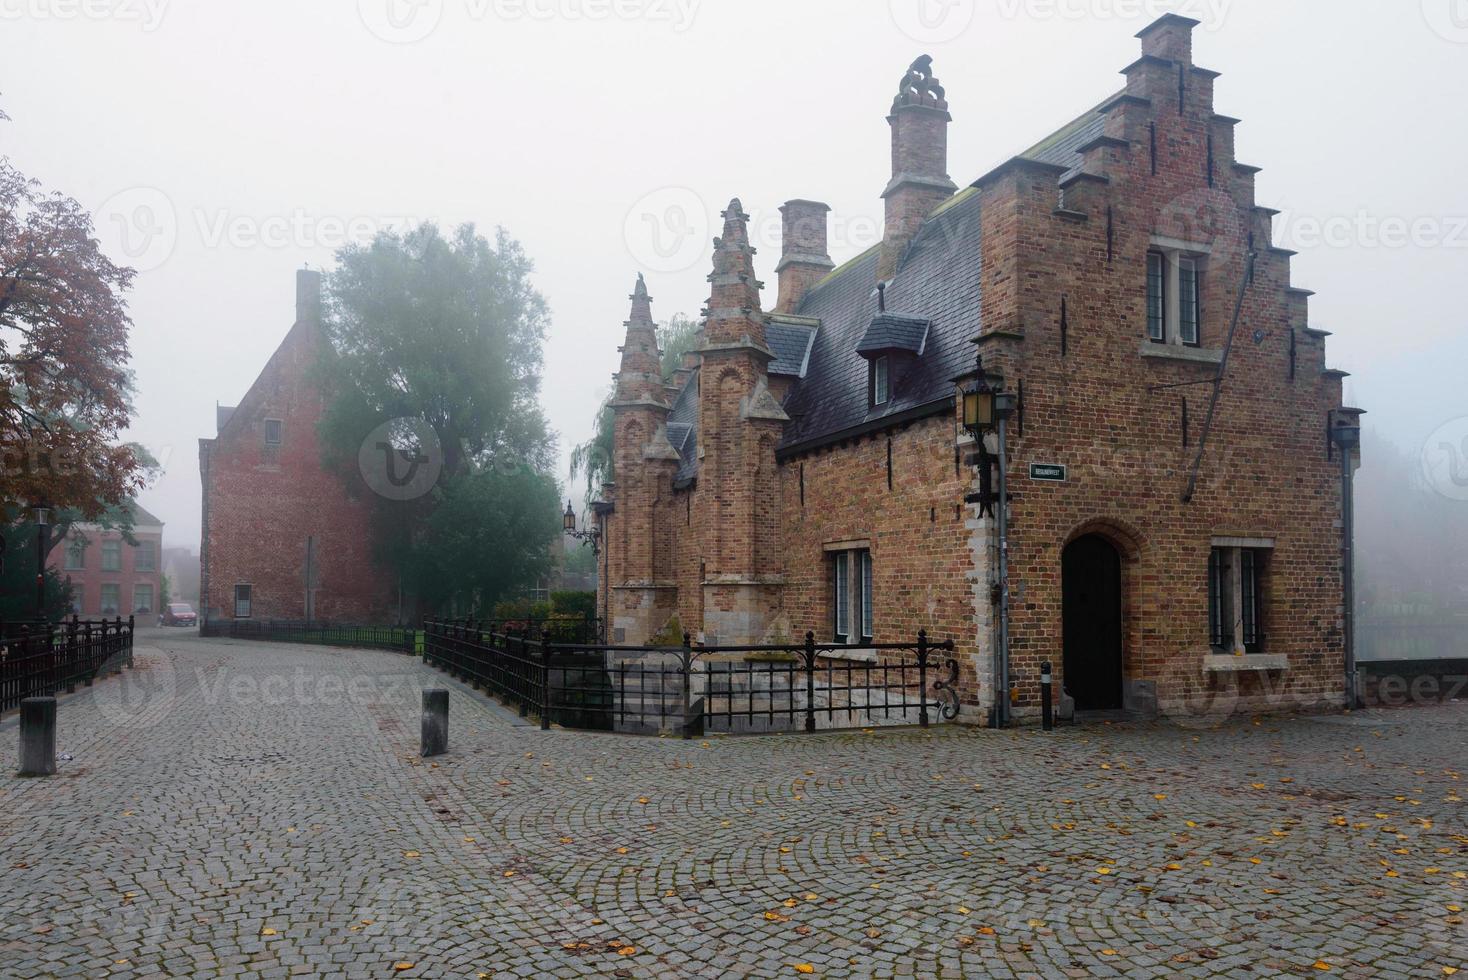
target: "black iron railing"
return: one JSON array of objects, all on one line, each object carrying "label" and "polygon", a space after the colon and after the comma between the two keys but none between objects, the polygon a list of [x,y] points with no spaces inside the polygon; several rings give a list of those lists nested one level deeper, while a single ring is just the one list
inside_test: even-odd
[{"label": "black iron railing", "polygon": [[535,713],[542,725],[639,733],[772,732],[897,725],[926,725],[955,718],[959,710],[958,671],[951,640],[934,644],[921,631],[915,643],[869,644],[859,647],[816,643],[811,633],[802,645],[722,647],[694,647],[686,636],[683,647],[633,647],[545,642],[534,637],[483,629],[479,623],[430,621],[424,625],[424,660],[518,705],[522,717]]},{"label": "black iron railing", "polygon": [[75,619],[58,624],[38,623],[0,629],[0,711],[13,710],[26,698],[53,695],[61,691],[74,691],[78,683],[91,684],[95,678],[133,664],[133,618],[92,621]]},{"label": "black iron railing", "polygon": [[276,620],[234,619],[209,619],[200,628],[200,635],[266,642],[279,642],[386,650],[414,654],[418,648],[417,630],[410,627]]}]

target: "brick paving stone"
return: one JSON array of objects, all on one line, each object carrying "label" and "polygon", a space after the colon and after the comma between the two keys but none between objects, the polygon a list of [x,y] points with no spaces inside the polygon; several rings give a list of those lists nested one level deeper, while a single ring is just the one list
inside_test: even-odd
[{"label": "brick paving stone", "polygon": [[[137,668],[62,700],[57,747],[75,757],[45,781],[0,774],[0,847],[7,873],[0,901],[0,976],[780,977],[807,963],[826,977],[1317,976],[1439,977],[1467,969],[1468,837],[1461,772],[1468,743],[1468,706],[1320,718],[1244,721],[1211,728],[1119,724],[1046,733],[960,729],[680,740],[538,730],[486,697],[396,654],[159,636],[136,651]],[[429,684],[451,689],[451,752],[427,762],[417,757],[419,690]],[[17,757],[15,720],[0,723],[0,755]]]}]

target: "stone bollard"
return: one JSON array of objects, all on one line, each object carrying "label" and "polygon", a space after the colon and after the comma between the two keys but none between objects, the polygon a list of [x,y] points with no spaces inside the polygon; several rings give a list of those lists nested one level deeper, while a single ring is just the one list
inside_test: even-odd
[{"label": "stone bollard", "polygon": [[56,733],[57,703],[55,697],[35,697],[22,699],[19,730],[20,776],[48,776],[56,773]]},{"label": "stone bollard", "polygon": [[447,689],[425,689],[422,693],[421,754],[424,758],[444,754],[448,747],[448,719],[449,693]]}]

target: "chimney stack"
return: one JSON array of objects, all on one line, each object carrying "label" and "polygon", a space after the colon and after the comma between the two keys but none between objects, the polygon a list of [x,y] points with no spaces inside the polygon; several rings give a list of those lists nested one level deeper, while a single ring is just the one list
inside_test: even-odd
[{"label": "chimney stack", "polygon": [[796,311],[808,289],[835,267],[828,253],[828,204],[795,198],[781,206],[782,222],[782,255],[776,269],[778,280],[776,312],[791,313]]},{"label": "chimney stack", "polygon": [[1136,35],[1142,42],[1143,57],[1156,57],[1187,66],[1192,65],[1192,33],[1201,21],[1175,14],[1166,14],[1145,28]]},{"label": "chimney stack", "polygon": [[321,324],[321,275],[320,271],[303,268],[297,271],[296,280],[296,322],[307,322]]},{"label": "chimney stack", "polygon": [[928,214],[958,189],[947,173],[947,127],[951,121],[944,90],[932,72],[932,58],[926,55],[916,59],[903,78],[888,119],[891,130],[892,177],[882,195],[886,202],[884,232],[877,279],[885,281],[892,277],[904,251]]}]

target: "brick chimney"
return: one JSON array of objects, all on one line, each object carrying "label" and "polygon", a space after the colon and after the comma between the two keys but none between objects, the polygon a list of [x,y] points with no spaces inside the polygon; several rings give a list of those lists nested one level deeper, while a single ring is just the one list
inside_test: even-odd
[{"label": "brick chimney", "polygon": [[781,206],[782,222],[782,255],[776,268],[778,290],[776,312],[789,313],[796,311],[807,290],[835,267],[828,253],[828,204],[795,198]]},{"label": "brick chimney", "polygon": [[302,268],[296,272],[296,322],[307,322],[319,324],[321,320],[321,275],[320,271]]},{"label": "brick chimney", "polygon": [[1185,65],[1192,65],[1192,31],[1201,23],[1197,20],[1176,14],[1165,14],[1136,35],[1142,42],[1142,56],[1159,58]]},{"label": "brick chimney", "polygon": [[928,214],[955,192],[956,186],[947,174],[947,127],[951,121],[944,90],[932,73],[932,58],[926,55],[916,59],[903,78],[888,119],[891,130],[892,177],[882,195],[886,202],[884,232],[878,269],[878,280],[889,280],[895,272],[904,251]]}]

